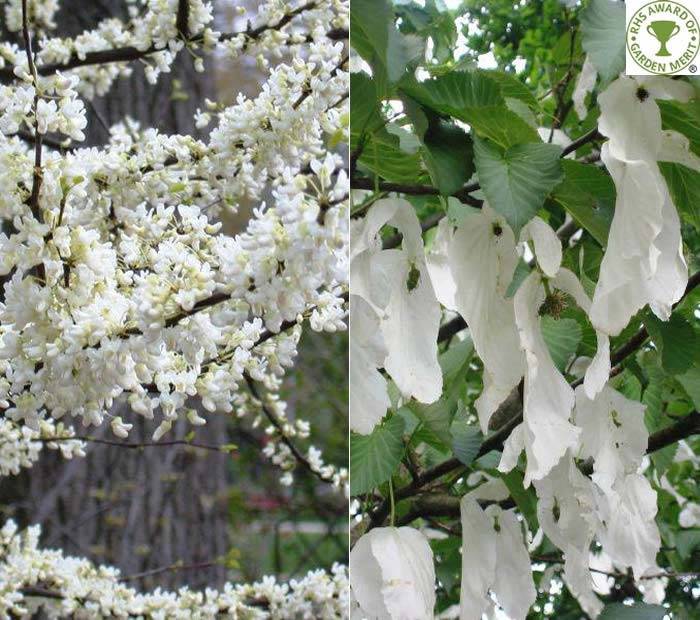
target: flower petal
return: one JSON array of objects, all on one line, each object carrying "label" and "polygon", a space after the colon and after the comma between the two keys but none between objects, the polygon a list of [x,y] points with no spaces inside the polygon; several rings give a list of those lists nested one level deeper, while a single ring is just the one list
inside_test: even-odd
[{"label": "flower petal", "polygon": [[580,431],[568,421],[574,405],[574,392],[564,377],[555,366],[541,332],[539,310],[546,296],[540,274],[533,271],[519,288],[514,299],[515,317],[520,337],[521,346],[526,356],[526,364],[523,413],[525,428],[524,435],[527,455],[526,486],[534,479],[541,479],[556,465],[569,448],[573,448],[577,443]]},{"label": "flower petal", "polygon": [[408,527],[386,527],[374,529],[360,538],[350,554],[350,584],[353,594],[364,613],[371,618],[379,620],[428,620],[434,618],[435,594],[435,571],[432,551],[425,536],[416,529]]},{"label": "flower petal", "polygon": [[511,282],[517,261],[514,234],[503,218],[497,216],[486,204],[482,211],[465,217],[453,238],[448,250],[449,263],[456,286],[455,301],[456,308],[468,324],[475,348],[484,365],[484,390],[476,404],[482,431],[486,434],[490,417],[499,405],[519,382],[523,372],[523,364],[515,325],[512,300],[506,298],[506,291]]},{"label": "flower petal", "polygon": [[379,318],[368,303],[360,296],[350,295],[350,321],[351,327],[350,350],[350,391],[352,395],[350,402],[350,429],[361,434],[369,434],[384,416],[390,405],[386,379],[377,369],[383,367],[387,352],[381,335]]}]

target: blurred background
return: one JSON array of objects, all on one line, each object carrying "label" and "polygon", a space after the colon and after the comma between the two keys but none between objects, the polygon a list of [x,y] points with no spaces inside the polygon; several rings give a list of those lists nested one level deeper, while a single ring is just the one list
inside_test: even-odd
[{"label": "blurred background", "polygon": [[[291,489],[278,483],[281,473],[260,453],[265,444],[265,431],[231,415],[206,413],[207,425],[195,428],[195,441],[213,444],[235,443],[239,449],[227,454],[180,446],[127,449],[90,443],[87,458],[66,461],[49,449],[44,451],[38,464],[14,477],[0,478],[0,523],[11,516],[22,525],[41,524],[43,546],[62,548],[64,553],[119,567],[132,585],[142,589],[219,586],[225,581],[249,581],[273,573],[286,580],[316,567],[328,568],[336,561],[347,562],[347,501],[342,495],[300,470]],[[100,145],[108,140],[108,127],[127,116],[164,133],[190,134],[203,139],[207,130],[195,129],[193,116],[206,97],[230,105],[241,92],[250,97],[259,93],[264,77],[252,58],[227,59],[215,56],[205,57],[206,72],[196,74],[190,54],[180,53],[170,74],[162,74],[154,87],[145,80],[139,63],[133,63],[133,75],[116,83],[108,95],[86,103],[89,117],[86,145]],[[301,417],[311,422],[311,443],[322,448],[327,462],[347,467],[347,334],[317,334],[307,330],[302,338],[297,366],[286,377],[282,396],[287,399],[290,418]],[[110,16],[126,18],[126,0],[61,0],[55,36],[74,36]],[[245,29],[247,17],[238,16],[234,7],[245,6],[254,22],[257,2],[250,0],[214,0],[216,19],[214,28],[224,33]],[[124,420],[135,425],[127,441],[136,443],[150,440],[155,425],[127,411]],[[249,218],[251,205],[244,205],[235,216],[226,217],[225,229],[230,235],[242,229]],[[167,439],[182,439],[194,429],[186,422],[174,427]],[[114,438],[108,427],[87,430],[94,437]],[[16,34],[4,32],[0,18],[0,37],[18,42]]]}]

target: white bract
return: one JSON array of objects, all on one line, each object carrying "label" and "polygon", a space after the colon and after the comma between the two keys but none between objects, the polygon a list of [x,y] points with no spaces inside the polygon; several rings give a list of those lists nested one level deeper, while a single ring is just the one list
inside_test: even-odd
[{"label": "white bract", "polygon": [[[527,454],[526,485],[547,475],[568,450],[577,447],[581,430],[569,421],[575,400],[573,389],[554,363],[540,328],[541,314],[551,314],[556,318],[566,306],[566,296],[570,296],[583,310],[588,310],[590,302],[574,273],[561,266],[562,255],[561,244],[551,227],[536,216],[521,232],[522,241],[531,240],[539,268],[531,273],[520,286],[514,297],[514,314],[522,349],[526,359],[523,400],[523,423],[512,432],[505,445],[499,470],[508,472],[516,465],[519,454],[524,447]],[[586,373],[584,384],[587,393],[594,395],[604,387],[610,368],[608,338],[603,334],[598,334],[598,350]]]},{"label": "white bract", "polygon": [[688,278],[687,266],[683,255],[679,217],[657,163],[661,159],[689,162],[698,160],[687,151],[687,143],[662,130],[660,111],[655,99],[671,99],[686,101],[692,97],[693,89],[689,84],[663,77],[635,78],[620,76],[598,98],[601,110],[598,126],[600,132],[610,139],[603,145],[601,156],[615,183],[617,191],[615,211],[590,313],[592,324],[609,335],[617,335],[637,311],[646,305],[662,320],[668,320],[673,305],[682,297]]},{"label": "white bract", "polygon": [[521,379],[524,370],[523,357],[520,351],[514,317],[513,300],[505,297],[518,260],[513,232],[503,219],[485,204],[480,213],[469,214],[461,221],[448,246],[447,253],[451,277],[455,284],[454,309],[459,312],[468,324],[475,348],[484,365],[484,389],[476,404],[482,431],[486,433],[490,417]]},{"label": "white bract", "polygon": [[[442,390],[442,376],[437,357],[437,337],[441,316],[440,307],[431,282],[424,252],[419,221],[412,206],[406,201],[394,199],[379,200],[371,207],[363,221],[356,225],[352,235],[350,275],[352,293],[363,300],[357,335],[365,342],[354,344],[351,353],[351,367],[356,366],[352,371],[356,385],[372,388],[366,396],[358,392],[359,399],[370,398],[369,409],[358,413],[358,419],[351,418],[351,427],[358,432],[368,433],[385,413],[388,400],[384,395],[384,388],[377,376],[377,368],[384,368],[405,398],[413,398],[424,403],[432,403],[440,397]],[[401,249],[383,249],[379,231],[386,224],[396,227],[403,236]],[[372,336],[368,333],[373,323],[379,325],[379,331]]]},{"label": "white bract", "polygon": [[350,554],[350,584],[353,596],[359,605],[361,616],[377,620],[431,620],[435,601],[435,573],[432,551],[425,536],[417,530],[409,527],[386,527],[373,529],[358,540]]},{"label": "white bract", "polygon": [[480,617],[493,605],[488,593],[493,593],[499,605],[512,620],[525,620],[529,609],[536,599],[536,592],[531,574],[530,559],[524,540],[522,527],[513,510],[502,510],[495,502],[482,509],[478,500],[503,501],[510,494],[501,480],[485,483],[461,499],[462,551],[462,577],[460,599],[460,620],[471,620]]}]

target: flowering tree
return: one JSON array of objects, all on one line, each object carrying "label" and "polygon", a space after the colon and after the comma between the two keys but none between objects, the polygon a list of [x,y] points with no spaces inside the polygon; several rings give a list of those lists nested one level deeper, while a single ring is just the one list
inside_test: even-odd
[{"label": "flowering tree", "polygon": [[[134,415],[152,421],[153,439],[137,447],[185,444],[206,450],[233,451],[236,446],[204,444],[191,437],[174,440],[167,437],[176,420],[187,420],[193,431],[211,416],[229,414],[263,426],[268,439],[264,453],[284,484],[292,484],[295,469],[301,468],[343,495],[348,472],[327,462],[311,441],[312,430],[304,419],[289,419],[278,393],[286,369],[292,367],[302,329],[331,332],[345,329],[347,290],[347,176],[337,146],[348,142],[347,1],[315,0],[304,3],[263,2],[241,32],[220,33],[211,29],[212,5],[200,0],[152,0],[129,3],[129,20],[109,19],[75,37],[54,37],[58,3],[51,0],[5,0],[1,7],[6,29],[21,34],[22,44],[0,43],[0,218],[0,269],[5,287],[0,312],[0,476],[11,476],[37,462],[46,446],[69,458],[83,456],[94,439],[86,428],[108,424],[115,438],[106,441],[129,448]],[[21,531],[9,520],[0,532],[0,617],[28,617],[40,609],[52,617],[148,617],[335,618],[347,616],[346,572],[342,566],[312,572],[286,585],[269,578],[254,584],[227,585],[221,590],[140,593],[121,581],[120,571],[40,547],[36,527]],[[206,100],[196,117],[198,127],[212,126],[206,141],[183,135],[166,135],[126,120],[109,128],[109,142],[97,148],[80,148],[88,122],[84,101],[104,94],[139,61],[154,85],[179,54],[192,54],[197,70],[204,71],[206,54],[251,55],[268,78],[255,100],[240,95],[231,107]],[[244,231],[234,236],[222,233],[221,218],[246,201],[257,205]],[[118,404],[128,404],[127,414],[113,414]]]},{"label": "flowering tree", "polygon": [[[698,610],[700,419],[699,273],[700,111],[697,79],[661,77],[637,78],[624,75],[624,4],[609,0],[475,3],[451,11],[439,0],[422,3],[353,0],[351,10],[351,186],[354,190],[351,211],[351,492],[355,499],[350,574],[353,605],[359,617],[400,619],[451,618],[691,618]],[[477,64],[469,45],[490,55]],[[490,60],[508,71],[482,67]]]}]

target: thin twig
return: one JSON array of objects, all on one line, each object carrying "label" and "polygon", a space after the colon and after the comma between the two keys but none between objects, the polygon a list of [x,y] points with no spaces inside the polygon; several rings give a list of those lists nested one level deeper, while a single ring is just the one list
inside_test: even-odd
[{"label": "thin twig", "polygon": [[310,462],[290,439],[285,432],[282,424],[275,414],[263,401],[252,378],[246,373],[244,377],[250,391],[254,398],[258,401],[263,412],[270,422],[277,430],[283,443],[288,447],[294,457],[301,466],[324,483],[333,483],[333,477],[326,476],[318,470],[314,469]]},{"label": "thin twig", "polygon": [[118,578],[120,582],[128,582],[153,576],[168,572],[204,569],[214,567],[222,564],[222,560],[218,559],[217,560],[188,564],[177,562],[171,565],[160,567]]}]

